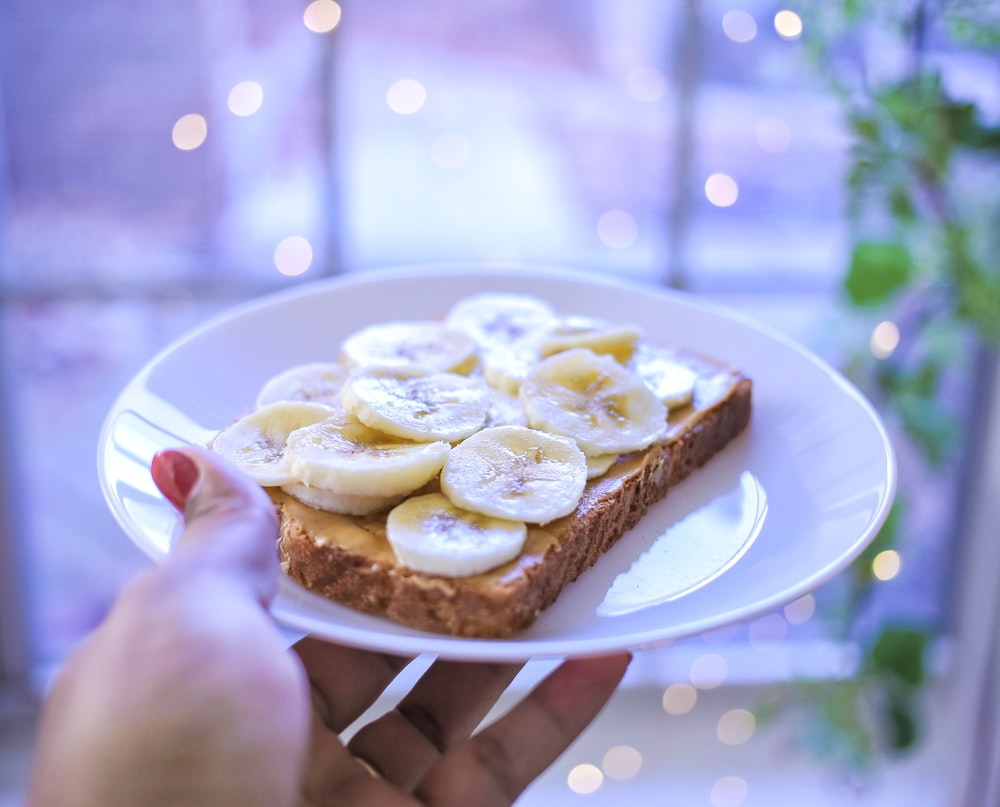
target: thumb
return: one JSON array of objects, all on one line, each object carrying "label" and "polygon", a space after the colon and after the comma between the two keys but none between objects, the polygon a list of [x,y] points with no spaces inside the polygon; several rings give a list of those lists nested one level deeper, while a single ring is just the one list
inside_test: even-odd
[{"label": "thumb", "polygon": [[279,568],[277,549],[278,528],[275,509],[269,497],[258,484],[211,451],[192,447],[161,451],[152,459],[151,472],[157,487],[172,504],[185,514],[185,528],[165,565],[192,566],[202,572],[221,575],[229,581],[249,588],[253,596],[266,607],[274,596]]}]

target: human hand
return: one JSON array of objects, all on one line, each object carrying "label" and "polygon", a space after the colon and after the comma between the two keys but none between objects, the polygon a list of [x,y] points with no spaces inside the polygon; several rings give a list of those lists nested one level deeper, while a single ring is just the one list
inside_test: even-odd
[{"label": "human hand", "polygon": [[566,661],[505,715],[477,733],[473,732],[519,670],[519,665],[436,661],[394,709],[359,730],[345,746],[340,736],[376,699],[408,660],[305,638],[289,652],[267,609],[275,593],[278,572],[275,512],[265,492],[207,450],[164,451],[154,459],[153,476],[162,492],[185,514],[186,527],[170,558],[128,585],[102,625],[71,655],[48,697],[41,721],[29,796],[31,807],[96,807],[300,805],[510,804],[587,726],[613,693],[628,664],[628,654]]}]

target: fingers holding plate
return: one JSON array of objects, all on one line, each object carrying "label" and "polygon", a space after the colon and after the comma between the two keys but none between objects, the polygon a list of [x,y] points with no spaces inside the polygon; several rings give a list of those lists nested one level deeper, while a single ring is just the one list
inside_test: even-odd
[{"label": "fingers holding plate", "polygon": [[327,728],[335,734],[342,732],[371,705],[404,667],[409,663],[410,659],[351,648],[307,637],[299,642],[293,648],[300,658],[310,683],[314,708]]},{"label": "fingers holding plate", "polygon": [[410,791],[431,767],[448,751],[466,741],[521,669],[521,664],[470,663],[439,661],[434,663],[395,708],[359,730],[349,743],[350,751],[376,768],[382,776],[405,791]]},{"label": "fingers holding plate", "polygon": [[420,800],[428,803],[509,804],[562,753],[590,723],[611,697],[625,672],[631,657],[628,653],[602,657],[567,661],[546,678],[526,697],[505,715],[467,741],[448,751],[422,778],[412,791]]}]

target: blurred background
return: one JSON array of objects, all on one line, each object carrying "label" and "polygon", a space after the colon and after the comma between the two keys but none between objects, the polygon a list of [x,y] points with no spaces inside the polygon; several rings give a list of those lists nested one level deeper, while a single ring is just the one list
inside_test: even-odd
[{"label": "blurred background", "polygon": [[3,0],[0,20],[0,806],[21,804],[38,698],[68,652],[100,622],[122,585],[147,563],[116,526],[98,490],[94,459],[101,420],[120,389],[159,349],[206,317],[253,296],[329,276],[403,264],[447,261],[568,266],[651,285],[669,285],[739,309],[798,339],[846,373],[875,403],[892,431],[900,467],[899,502],[874,544],[852,568],[813,594],[758,620],[639,654],[620,692],[598,722],[523,798],[523,804],[848,805],[992,805],[998,802],[1000,491],[1000,8],[994,0],[842,0],[789,4],[767,0],[375,0],[357,1],[179,0],[169,4]]}]

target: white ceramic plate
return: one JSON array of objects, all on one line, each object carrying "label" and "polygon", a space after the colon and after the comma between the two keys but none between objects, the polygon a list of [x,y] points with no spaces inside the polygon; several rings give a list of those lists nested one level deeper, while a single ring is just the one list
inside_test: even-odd
[{"label": "white ceramic plate", "polygon": [[672,492],[590,570],[568,588],[528,631],[508,640],[466,640],[417,631],[328,602],[284,578],[272,614],[283,626],[346,644],[406,655],[426,653],[465,660],[523,660],[531,657],[582,655],[649,646],[760,615],[799,597],[842,570],[863,550],[885,519],[895,491],[895,461],[886,433],[873,409],[848,382],[812,354],[766,328],[686,295],[560,271],[489,268],[420,267],[355,275],[309,285],[243,305],[189,333],[155,357],[123,391],[107,417],[99,445],[99,477],[109,505],[129,537],[152,558],[162,561],[179,531],[180,519],[155,488],[149,473],[151,458],[161,448],[204,441],[250,405],[263,381],[292,364],[330,359],[345,335],[372,321],[438,317],[459,297],[473,292],[498,289],[529,292],[545,297],[565,312],[639,324],[650,341],[689,348],[740,367],[754,382],[753,416],[748,431]]}]

